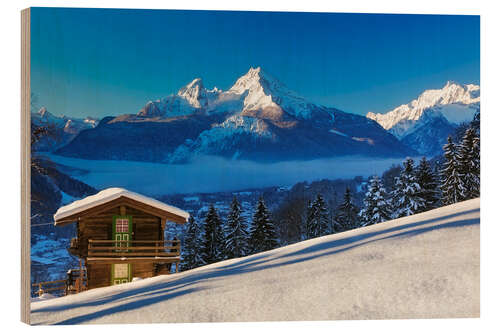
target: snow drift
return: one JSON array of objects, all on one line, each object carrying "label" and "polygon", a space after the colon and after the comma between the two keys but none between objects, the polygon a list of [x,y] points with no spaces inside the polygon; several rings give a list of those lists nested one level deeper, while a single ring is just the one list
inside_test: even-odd
[{"label": "snow drift", "polygon": [[32,303],[32,324],[194,322],[362,319],[479,317],[479,231],[480,219],[479,198],[426,212],[347,232],[326,236],[246,257],[225,261],[177,274],[152,278],[121,285],[92,290],[74,295]]}]

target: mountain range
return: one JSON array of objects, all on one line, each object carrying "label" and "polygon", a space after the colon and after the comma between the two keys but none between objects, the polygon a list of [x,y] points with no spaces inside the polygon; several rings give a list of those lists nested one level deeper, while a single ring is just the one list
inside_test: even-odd
[{"label": "mountain range", "polygon": [[426,90],[410,103],[401,105],[386,113],[367,113],[366,117],[374,120],[404,143],[422,154],[432,156],[442,152],[442,147],[446,142],[447,136],[451,134],[457,126],[464,122],[470,122],[480,107],[480,86],[472,84],[462,85],[454,82],[448,81],[443,88]]},{"label": "mountain range", "polygon": [[149,102],[137,113],[103,118],[95,128],[82,130],[69,144],[58,149],[56,153],[64,156],[91,159],[108,159],[145,161],[169,163],[187,163],[198,156],[210,155],[263,162],[272,162],[288,160],[303,160],[350,155],[381,157],[401,157],[414,154],[414,150],[403,143],[372,119],[313,103],[290,90],[282,83],[257,66],[238,79],[230,89],[223,91],[217,88],[207,89],[200,78],[195,79],[177,92],[161,99]]},{"label": "mountain range", "polygon": [[91,117],[87,117],[83,119],[64,116],[56,116],[51,113],[44,107],[42,107],[36,112],[31,112],[31,118],[32,126],[37,127],[45,127],[49,128],[49,133],[41,137],[34,145],[33,149],[37,151],[52,151],[67,144],[83,130],[93,128],[97,126],[99,120]]}]

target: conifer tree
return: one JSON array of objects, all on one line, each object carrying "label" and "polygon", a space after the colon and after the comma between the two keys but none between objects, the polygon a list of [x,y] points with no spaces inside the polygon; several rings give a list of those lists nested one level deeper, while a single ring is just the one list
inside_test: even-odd
[{"label": "conifer tree", "polygon": [[448,205],[462,201],[465,197],[465,188],[461,171],[459,160],[461,158],[457,149],[450,136],[448,138],[448,143],[443,146],[445,162],[444,161],[441,173],[441,179],[442,201],[444,205]]},{"label": "conifer tree", "polygon": [[411,158],[407,158],[403,163],[403,168],[400,174],[396,179],[395,189],[391,192],[391,200],[393,208],[393,218],[396,218],[413,215],[423,209],[425,203],[424,199],[420,197],[420,186],[417,181],[414,168],[414,162]]},{"label": "conifer tree", "polygon": [[314,202],[308,206],[308,210],[306,224],[306,235],[308,239],[323,236],[328,234],[329,222],[329,216],[327,206],[321,194],[318,194]]},{"label": "conifer tree", "polygon": [[475,198],[479,196],[480,177],[479,158],[479,141],[473,128],[471,127],[466,130],[461,143],[458,149],[458,165],[463,181],[464,188],[463,199],[464,200]]},{"label": "conifer tree", "polygon": [[375,224],[386,221],[391,219],[390,206],[388,195],[382,183],[382,182],[378,176],[373,176],[370,180],[368,188],[363,202],[365,207],[360,211],[359,215],[363,226]]},{"label": "conifer tree", "polygon": [[424,201],[422,208],[418,212],[426,211],[438,207],[438,205],[440,194],[437,177],[433,171],[426,157],[422,157],[419,164],[416,169],[416,180],[420,187],[419,195]]},{"label": "conifer tree", "polygon": [[254,212],[250,233],[249,245],[251,253],[258,253],[258,252],[270,250],[278,246],[277,235],[273,224],[270,219],[270,215],[264,201],[262,197],[261,197],[258,202],[255,213]]},{"label": "conifer tree", "polygon": [[203,257],[204,261],[208,264],[214,263],[224,259],[224,246],[225,242],[221,219],[220,218],[214,206],[210,205],[209,209],[205,217],[205,234],[203,248]]},{"label": "conifer tree", "polygon": [[337,208],[337,212],[335,220],[340,230],[336,231],[345,231],[353,229],[359,227],[359,221],[358,217],[359,211],[358,207],[356,207],[353,201],[351,193],[348,186],[344,194],[344,199],[341,205]]},{"label": "conifer tree", "polygon": [[480,135],[480,109],[478,109],[475,113],[473,119],[470,124],[470,127],[474,129],[475,132],[477,137],[481,136]]},{"label": "conifer tree", "polygon": [[225,235],[226,239],[225,248],[225,254],[227,259],[242,257],[249,253],[248,246],[248,238],[249,236],[245,219],[241,216],[242,210],[241,206],[236,197],[233,198],[225,227]]},{"label": "conifer tree", "polygon": [[303,228],[303,233],[305,241],[306,240],[312,238],[312,226],[314,219],[316,215],[316,206],[309,199],[308,201],[306,213],[305,224]]},{"label": "conifer tree", "polygon": [[184,244],[182,248],[182,252],[181,269],[183,271],[195,268],[201,266],[205,264],[203,257],[203,231],[196,222],[193,216],[191,215],[187,223],[187,228],[185,236]]},{"label": "conifer tree", "polygon": [[473,153],[472,153],[474,164],[473,172],[477,175],[478,179],[477,190],[477,194],[479,197],[480,193],[480,138],[479,133],[480,132],[476,131],[476,137],[474,138],[473,147]]}]

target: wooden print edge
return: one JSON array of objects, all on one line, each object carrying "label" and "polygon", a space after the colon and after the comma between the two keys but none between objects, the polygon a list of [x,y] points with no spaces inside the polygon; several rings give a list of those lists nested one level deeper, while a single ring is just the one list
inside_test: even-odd
[{"label": "wooden print edge", "polygon": [[30,158],[31,145],[30,136],[30,92],[30,8],[21,11],[21,321],[30,325],[30,218]]}]

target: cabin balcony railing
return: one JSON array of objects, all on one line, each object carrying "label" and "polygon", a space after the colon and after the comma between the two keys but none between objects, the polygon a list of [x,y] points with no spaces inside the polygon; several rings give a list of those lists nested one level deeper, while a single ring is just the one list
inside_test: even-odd
[{"label": "cabin balcony railing", "polygon": [[39,282],[32,284],[32,295],[41,296],[46,293],[59,296],[77,293],[86,289],[87,278],[86,275],[86,269],[70,269],[67,273],[67,278],[65,279],[50,281]]},{"label": "cabin balcony railing", "polygon": [[180,257],[180,253],[181,249],[180,244],[180,240],[160,240],[156,241],[146,240],[131,240],[127,241],[119,240],[93,240],[89,239],[88,244],[88,257],[160,257],[165,258],[176,257]]},{"label": "cabin balcony railing", "polygon": [[[63,279],[64,280],[59,280],[39,282],[32,284],[32,295],[36,295],[41,296],[45,293],[59,294],[64,295],[67,288],[67,280]],[[35,287],[38,289],[33,289]]]}]

